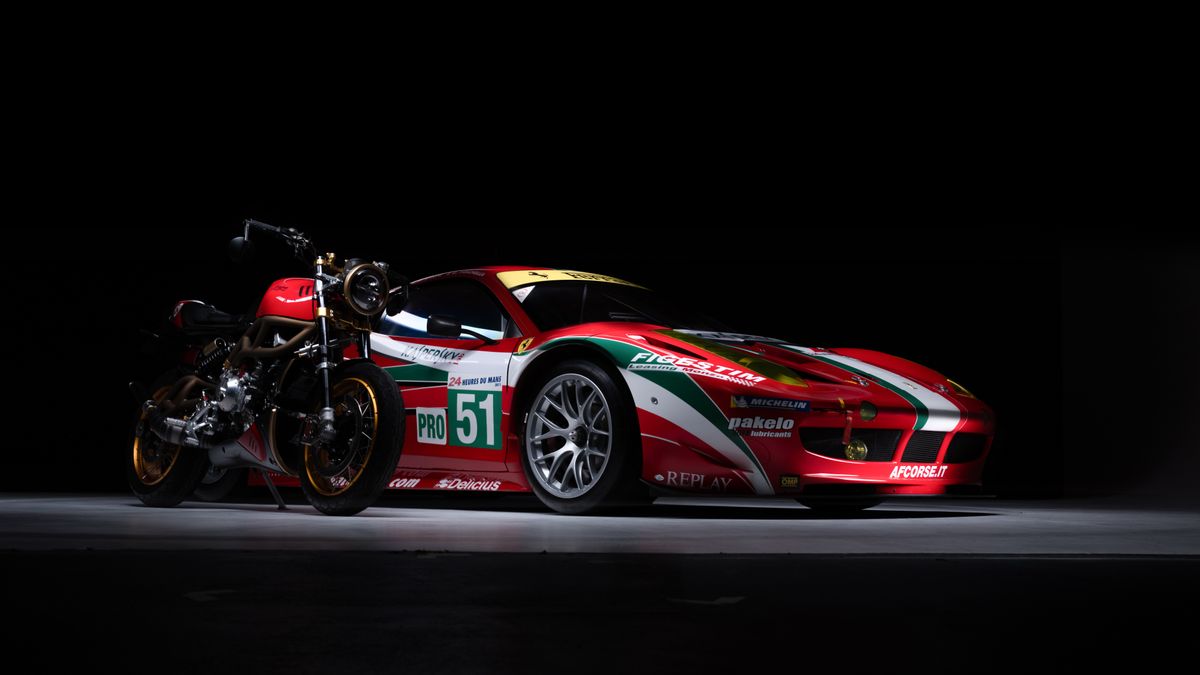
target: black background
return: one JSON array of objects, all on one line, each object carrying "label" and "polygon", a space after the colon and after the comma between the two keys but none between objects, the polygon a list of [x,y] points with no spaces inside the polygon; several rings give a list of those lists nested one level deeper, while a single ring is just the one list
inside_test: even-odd
[{"label": "black background", "polygon": [[987,491],[1004,496],[1134,493],[1187,498],[1196,462],[1197,293],[1200,289],[1196,240],[1151,227],[1081,228],[977,211],[957,213],[967,196],[925,196],[944,209],[927,218],[916,213],[905,181],[883,191],[840,189],[806,206],[753,176],[673,176],[656,190],[538,174],[528,177],[496,174],[496,181],[397,183],[329,177],[292,182],[246,177],[210,190],[151,181],[155,189],[98,195],[99,208],[34,225],[35,242],[16,267],[35,290],[18,296],[18,313],[36,319],[19,325],[22,378],[39,402],[21,418],[42,430],[15,456],[16,471],[5,472],[5,489],[123,490],[122,453],[132,402],[125,383],[154,375],[141,351],[140,329],[155,329],[178,298],[202,298],[233,312],[251,308],[272,279],[304,270],[266,243],[253,266],[236,266],[225,258],[225,246],[244,216],[304,229],[327,249],[390,261],[413,278],[445,270],[485,264],[526,264],[581,269],[611,274],[702,303],[732,327],[816,346],[862,346],[892,353],[932,366],[964,384],[996,409],[1000,430],[985,478]]},{"label": "black background", "polygon": [[947,90],[909,78],[871,89],[859,80],[820,76],[821,96],[802,96],[752,73],[723,76],[725,96],[703,79],[667,85],[650,74],[609,97],[582,81],[511,82],[491,72],[488,86],[435,78],[389,93],[347,71],[337,98],[314,99],[303,81],[262,78],[246,89],[205,93],[177,85],[120,94],[143,106],[89,106],[85,116],[38,98],[14,150],[19,170],[9,189],[28,207],[9,213],[7,332],[10,440],[4,489],[124,490],[121,466],[131,402],[125,383],[154,376],[140,352],[140,329],[156,329],[178,298],[201,298],[233,312],[252,307],[273,277],[304,272],[264,246],[255,267],[235,267],[225,257],[226,243],[246,216],[301,229],[340,254],[385,259],[412,277],[486,263],[543,265],[611,274],[699,302],[732,327],[816,346],[874,347],[930,366],[963,383],[996,409],[1000,430],[985,478],[989,491],[1006,496],[1128,493],[1190,497],[1198,462],[1200,243],[1169,206],[1188,186],[1152,153],[1171,144],[1169,105],[1150,117],[1084,91],[985,78]]}]

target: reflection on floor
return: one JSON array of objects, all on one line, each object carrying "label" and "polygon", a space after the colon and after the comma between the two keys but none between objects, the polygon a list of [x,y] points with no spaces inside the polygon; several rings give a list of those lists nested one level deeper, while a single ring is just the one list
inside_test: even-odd
[{"label": "reflection on floor", "polygon": [[538,553],[834,554],[942,555],[1200,555],[1200,519],[1194,511],[1146,509],[1102,502],[965,500],[896,500],[853,516],[826,516],[787,500],[701,500],[661,499],[653,506],[606,516],[572,517],[545,512],[532,497],[488,497],[456,495],[390,495],[381,505],[353,518],[328,518],[299,502],[283,513],[267,503],[189,503],[174,509],[146,509],[131,496],[33,495],[0,495],[0,547],[11,550],[98,549],[215,550],[432,551]]}]

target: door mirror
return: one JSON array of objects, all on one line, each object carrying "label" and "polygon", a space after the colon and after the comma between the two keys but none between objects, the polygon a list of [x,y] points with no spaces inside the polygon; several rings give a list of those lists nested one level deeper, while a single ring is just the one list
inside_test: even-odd
[{"label": "door mirror", "polygon": [[444,315],[435,315],[428,316],[427,323],[426,332],[431,335],[440,337],[457,338],[462,335],[462,330],[461,323],[452,317]]},{"label": "door mirror", "polygon": [[248,239],[240,236],[232,239],[229,244],[228,251],[229,258],[235,263],[249,262],[253,259],[255,251],[254,244]]}]

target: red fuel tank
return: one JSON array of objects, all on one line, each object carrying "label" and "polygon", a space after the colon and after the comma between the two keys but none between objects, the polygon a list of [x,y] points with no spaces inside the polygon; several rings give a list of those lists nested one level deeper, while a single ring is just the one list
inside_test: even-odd
[{"label": "red fuel tank", "polygon": [[258,308],[256,317],[277,316],[309,321],[315,320],[314,283],[313,278],[284,278],[274,282],[265,294]]}]

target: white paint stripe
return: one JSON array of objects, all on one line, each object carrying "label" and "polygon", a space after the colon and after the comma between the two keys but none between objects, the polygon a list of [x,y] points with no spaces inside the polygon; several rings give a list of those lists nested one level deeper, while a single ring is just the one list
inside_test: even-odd
[{"label": "white paint stripe", "polygon": [[[768,480],[756,468],[745,452],[703,415],[667,389],[636,373],[621,370],[637,407],[649,411],[686,430],[718,452],[740,470],[757,494],[769,495],[775,494]],[[651,397],[658,400],[657,405],[651,403]]]},{"label": "white paint stripe", "polygon": [[880,379],[904,391],[918,400],[928,409],[928,419],[921,430],[952,432],[958,425],[961,417],[960,408],[951,400],[915,381],[882,368],[854,358],[827,352],[817,352],[809,348],[787,345],[802,353],[816,356],[860,370]]}]

